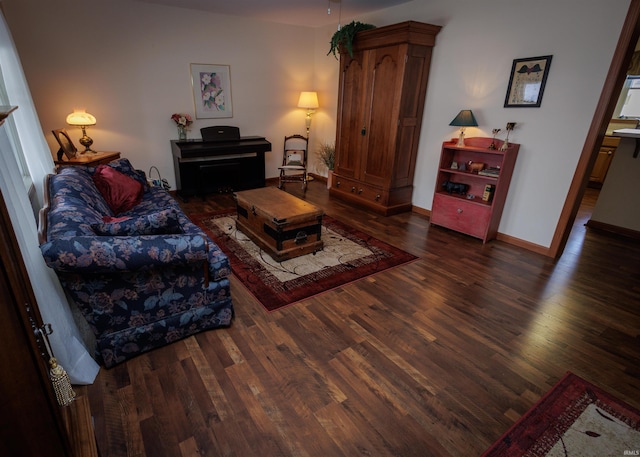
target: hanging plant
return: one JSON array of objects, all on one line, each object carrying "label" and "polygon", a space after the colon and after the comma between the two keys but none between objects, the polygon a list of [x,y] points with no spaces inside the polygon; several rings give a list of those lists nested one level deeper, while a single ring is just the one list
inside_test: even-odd
[{"label": "hanging plant", "polygon": [[343,49],[347,51],[350,57],[353,57],[353,40],[358,32],[375,28],[374,25],[353,21],[352,22],[341,27],[334,33],[330,42],[330,50],[326,55],[333,54],[336,59],[338,58],[337,54]]}]

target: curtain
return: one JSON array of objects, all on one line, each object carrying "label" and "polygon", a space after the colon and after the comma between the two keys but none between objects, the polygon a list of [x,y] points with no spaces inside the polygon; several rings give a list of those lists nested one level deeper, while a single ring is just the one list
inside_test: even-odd
[{"label": "curtain", "polygon": [[[89,384],[93,382],[99,370],[99,366],[91,357],[82,342],[82,338],[74,320],[65,295],[53,270],[46,266],[39,248],[36,222],[25,185],[13,152],[13,145],[8,134],[6,122],[0,129],[0,188],[5,198],[11,220],[43,321],[52,325],[53,331],[50,337],[51,346],[55,356],[68,373],[73,384]],[[10,103],[19,107],[11,115],[15,121],[19,139],[25,153],[27,164],[41,204],[44,176],[53,171],[53,160],[41,128],[12,38],[3,16],[0,11],[0,63]]]}]

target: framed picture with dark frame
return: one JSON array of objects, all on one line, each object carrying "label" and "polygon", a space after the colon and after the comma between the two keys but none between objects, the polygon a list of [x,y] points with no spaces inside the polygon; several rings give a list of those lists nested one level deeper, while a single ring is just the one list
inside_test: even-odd
[{"label": "framed picture with dark frame", "polygon": [[67,129],[57,129],[52,131],[53,134],[60,146],[60,148],[57,153],[58,162],[62,160],[63,155],[67,157],[67,159],[72,159],[76,157],[77,153],[77,149],[70,138],[66,130]]},{"label": "framed picture with dark frame", "polygon": [[196,118],[200,119],[207,118],[229,118],[233,117],[233,110],[231,94],[230,67],[226,65],[198,64],[191,64],[190,67]]},{"label": "framed picture with dark frame", "polygon": [[504,107],[540,107],[542,98],[552,59],[552,55],[527,58],[515,59],[513,61],[509,83],[505,100]]}]

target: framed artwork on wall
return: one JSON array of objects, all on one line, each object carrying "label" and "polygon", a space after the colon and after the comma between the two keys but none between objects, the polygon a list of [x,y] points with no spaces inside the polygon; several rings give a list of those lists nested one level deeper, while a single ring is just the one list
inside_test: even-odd
[{"label": "framed artwork on wall", "polygon": [[77,153],[77,149],[70,138],[66,130],[67,129],[55,129],[57,130],[52,130],[52,132],[57,141],[60,146],[60,148],[57,153],[58,162],[62,160],[63,154],[68,159],[72,159],[76,157]]},{"label": "framed artwork on wall", "polygon": [[230,67],[226,65],[196,64],[191,64],[190,66],[196,118],[204,119],[209,118],[228,118],[233,117],[230,76]]},{"label": "framed artwork on wall", "polygon": [[511,72],[509,83],[505,100],[504,107],[540,107],[542,98],[552,59],[552,55],[538,57],[514,59]]}]

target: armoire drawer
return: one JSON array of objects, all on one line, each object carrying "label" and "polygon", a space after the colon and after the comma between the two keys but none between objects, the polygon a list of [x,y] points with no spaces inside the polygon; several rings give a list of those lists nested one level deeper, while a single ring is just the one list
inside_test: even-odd
[{"label": "armoire drawer", "polygon": [[364,184],[360,181],[348,178],[345,178],[338,175],[334,175],[333,182],[335,189],[343,193],[349,193],[353,196],[363,200],[376,203],[376,204],[387,205],[389,197],[388,193],[379,188]]}]

